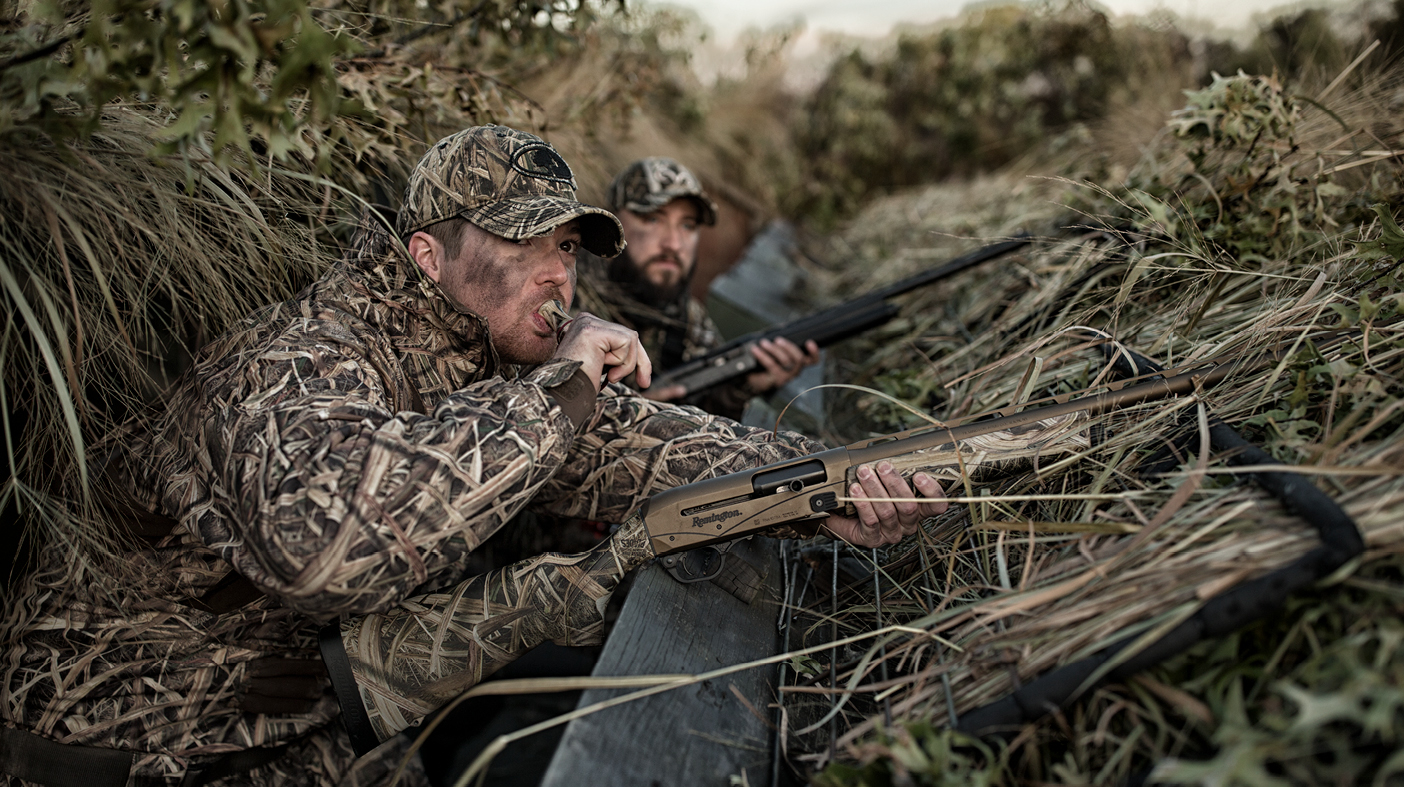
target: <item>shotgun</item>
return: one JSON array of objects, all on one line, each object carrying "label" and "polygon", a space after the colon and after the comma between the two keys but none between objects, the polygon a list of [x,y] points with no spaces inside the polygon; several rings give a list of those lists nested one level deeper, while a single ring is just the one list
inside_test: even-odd
[{"label": "shotgun", "polygon": [[801,347],[811,340],[824,347],[886,323],[900,311],[889,299],[955,274],[973,266],[1008,254],[1030,243],[1032,236],[1020,235],[1010,240],[982,247],[941,265],[812,315],[736,338],[699,357],[661,373],[654,378],[652,388],[681,385],[689,395],[755,371],[760,366],[750,349],[761,340],[784,337]]},{"label": "shotgun", "polygon": [[354,746],[362,754],[424,717],[547,639],[565,646],[602,643],[604,606],[624,575],[650,559],[758,534],[782,537],[816,536],[829,513],[856,511],[844,494],[860,466],[886,460],[903,472],[921,471],[946,480],[968,477],[977,481],[1028,467],[1037,457],[1085,448],[1087,420],[1108,411],[1184,394],[1279,356],[1284,344],[1241,359],[1197,363],[1179,374],[1155,373],[1108,386],[1106,392],[1074,399],[1070,393],[1053,398],[1050,404],[958,426],[926,426],[679,487],[651,496],[603,543],[584,553],[540,555],[470,579],[446,590],[410,599],[390,611],[334,622],[321,631],[320,646]]}]

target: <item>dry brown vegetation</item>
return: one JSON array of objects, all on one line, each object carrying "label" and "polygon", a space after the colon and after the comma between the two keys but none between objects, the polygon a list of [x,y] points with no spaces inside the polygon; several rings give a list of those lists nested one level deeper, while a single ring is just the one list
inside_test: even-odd
[{"label": "dry brown vegetation", "polygon": [[[783,83],[785,32],[756,37],[745,77],[702,86],[686,65],[697,31],[670,12],[562,14],[558,25],[536,23],[538,4],[478,3],[482,17],[462,16],[451,3],[321,1],[287,30],[314,22],[358,41],[357,47],[320,43],[334,77],[335,111],[311,66],[283,92],[284,108],[249,103],[243,142],[208,103],[173,137],[181,94],[151,80],[149,39],[113,34],[104,86],[135,75],[143,90],[83,92],[68,77],[74,39],[90,27],[84,3],[53,4],[61,16],[47,27],[0,3],[1,264],[8,319],[0,347],[6,464],[5,537],[65,539],[77,560],[100,561],[114,539],[85,504],[85,447],[155,396],[193,348],[260,303],[292,292],[324,266],[365,202],[395,204],[407,169],[433,139],[476,122],[500,121],[542,132],[575,164],[584,197],[597,199],[611,172],[639,154],[675,155],[697,169],[743,229],[779,212],[812,231],[823,291],[859,293],[985,241],[1029,229],[1042,237],[1032,250],[912,296],[901,319],[838,353],[834,377],[875,388],[945,421],[1105,384],[1108,373],[1090,343],[1108,338],[1172,366],[1287,342],[1282,358],[1192,396],[1103,417],[1085,449],[1020,475],[957,491],[965,500],[914,539],[875,556],[881,575],[829,594],[819,552],[792,564],[797,643],[903,624],[883,642],[793,661],[787,668],[788,756],[801,777],[829,783],[954,782],[1350,782],[1399,780],[1396,736],[1404,717],[1400,552],[1404,350],[1398,326],[1401,193],[1401,0],[1337,24],[1328,12],[1304,11],[1269,24],[1248,48],[1197,40],[1161,20],[1115,25],[1084,4],[988,9],[902,40],[885,54],[842,53],[813,95],[794,95]],[[978,742],[948,730],[958,716],[1120,638],[1169,626],[1232,586],[1291,561],[1314,543],[1313,532],[1202,449],[1200,424],[1224,419],[1339,501],[1367,536],[1369,551],[1320,587],[1287,600],[1283,613],[1186,653],[1130,681],[1109,683],[1003,741]],[[911,426],[910,413],[880,398],[843,393],[835,441]],[[258,91],[295,46],[267,46],[236,92]],[[1181,432],[1179,465],[1158,478],[1139,473],[1146,456]],[[1357,333],[1328,347],[1314,338],[1337,327]]]},{"label": "dry brown vegetation", "polygon": [[[865,290],[983,241],[1038,227],[1047,233],[1034,252],[998,262],[912,298],[904,322],[848,348],[843,378],[876,387],[948,423],[1051,396],[1096,391],[1115,377],[1097,344],[1133,349],[1171,367],[1283,345],[1281,356],[1190,397],[1140,406],[1100,418],[1086,433],[1092,444],[1069,458],[1054,453],[1029,472],[951,492],[968,502],[929,524],[920,539],[856,559],[879,580],[844,577],[834,598],[822,551],[795,568],[795,585],[810,588],[795,643],[901,625],[913,628],[794,664],[788,703],[794,761],[829,768],[813,778],[825,783],[1025,782],[1114,783],[1135,780],[1232,783],[1394,780],[1400,767],[1389,755],[1404,709],[1396,700],[1404,659],[1397,651],[1404,474],[1398,267],[1404,236],[1390,225],[1400,203],[1398,74],[1377,74],[1350,90],[1317,88],[1315,105],[1271,78],[1218,79],[1172,116],[1123,182],[1034,178],[1004,172],[872,202],[842,239],[875,268],[840,271],[843,289]],[[1129,657],[1232,588],[1297,560],[1319,542],[1310,526],[1228,467],[1200,438],[1217,416],[1311,479],[1353,517],[1369,545],[1363,559],[1286,602],[1287,611],[1127,681],[1087,685],[1078,702],[984,744],[952,731],[959,717],[1115,643],[1144,635],[1121,657]],[[861,432],[912,426],[910,413],[876,398],[853,394],[836,411],[867,408],[867,419],[847,426]],[[1177,447],[1162,475],[1145,475],[1167,444]],[[1341,327],[1356,331],[1344,344],[1326,338]]]}]

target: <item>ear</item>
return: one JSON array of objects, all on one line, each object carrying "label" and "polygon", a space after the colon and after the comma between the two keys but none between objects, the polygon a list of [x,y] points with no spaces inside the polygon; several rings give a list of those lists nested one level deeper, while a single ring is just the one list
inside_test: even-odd
[{"label": "ear", "polygon": [[408,241],[407,248],[412,259],[430,279],[436,283],[441,281],[445,259],[443,246],[437,239],[425,232],[415,232]]}]

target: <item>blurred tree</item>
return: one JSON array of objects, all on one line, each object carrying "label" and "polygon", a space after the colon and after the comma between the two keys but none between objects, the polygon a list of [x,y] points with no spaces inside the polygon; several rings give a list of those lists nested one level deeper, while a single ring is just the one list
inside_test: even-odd
[{"label": "blurred tree", "polygon": [[1368,38],[1381,41],[1380,61],[1390,65],[1397,64],[1404,55],[1404,0],[1394,0],[1389,5],[1390,13],[1372,21],[1368,26]]},{"label": "blurred tree", "polygon": [[[891,57],[871,61],[856,52],[837,60],[808,104],[796,133],[797,143],[812,163],[812,177],[788,207],[824,223],[848,213],[875,193],[932,181],[954,174],[967,175],[1004,164],[1037,145],[1052,131],[1100,116],[1109,99],[1134,78],[1126,62],[1145,63],[1142,37],[1125,43],[1103,13],[1080,0],[1055,3],[998,6],[967,14],[959,25],[930,34],[901,36]],[[1156,45],[1178,52],[1169,58],[1189,58],[1182,35],[1156,36]]]},{"label": "blurred tree", "polygon": [[1276,73],[1288,78],[1299,78],[1308,72],[1327,73],[1333,75],[1346,65],[1349,59],[1344,43],[1331,28],[1330,12],[1316,7],[1292,16],[1280,16],[1263,25],[1246,53],[1244,71],[1256,74]]}]

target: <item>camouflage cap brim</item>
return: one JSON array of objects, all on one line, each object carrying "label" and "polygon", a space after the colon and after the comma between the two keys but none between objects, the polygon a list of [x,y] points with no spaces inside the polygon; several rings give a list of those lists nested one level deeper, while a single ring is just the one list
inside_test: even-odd
[{"label": "camouflage cap brim", "polygon": [[464,210],[458,215],[485,230],[512,240],[517,240],[544,235],[563,223],[576,219],[580,220],[581,243],[586,250],[601,257],[612,258],[624,250],[623,229],[618,219],[611,213],[603,209],[560,197],[550,196],[533,196],[500,200]]},{"label": "camouflage cap brim", "polygon": [[646,199],[627,202],[624,207],[637,213],[646,214],[656,211],[664,207],[675,199],[683,198],[691,200],[696,206],[698,210],[698,223],[709,226],[715,225],[717,217],[717,210],[714,203],[704,195],[692,193],[684,193],[674,194],[663,192],[648,194]]},{"label": "camouflage cap brim", "polygon": [[674,200],[682,198],[691,199],[698,211],[698,223],[705,225],[715,225],[717,218],[717,206],[706,194],[701,183],[693,173],[674,159],[656,156],[637,160],[620,172],[609,187],[607,205],[616,210],[625,209],[641,214],[650,214],[665,207]]}]

